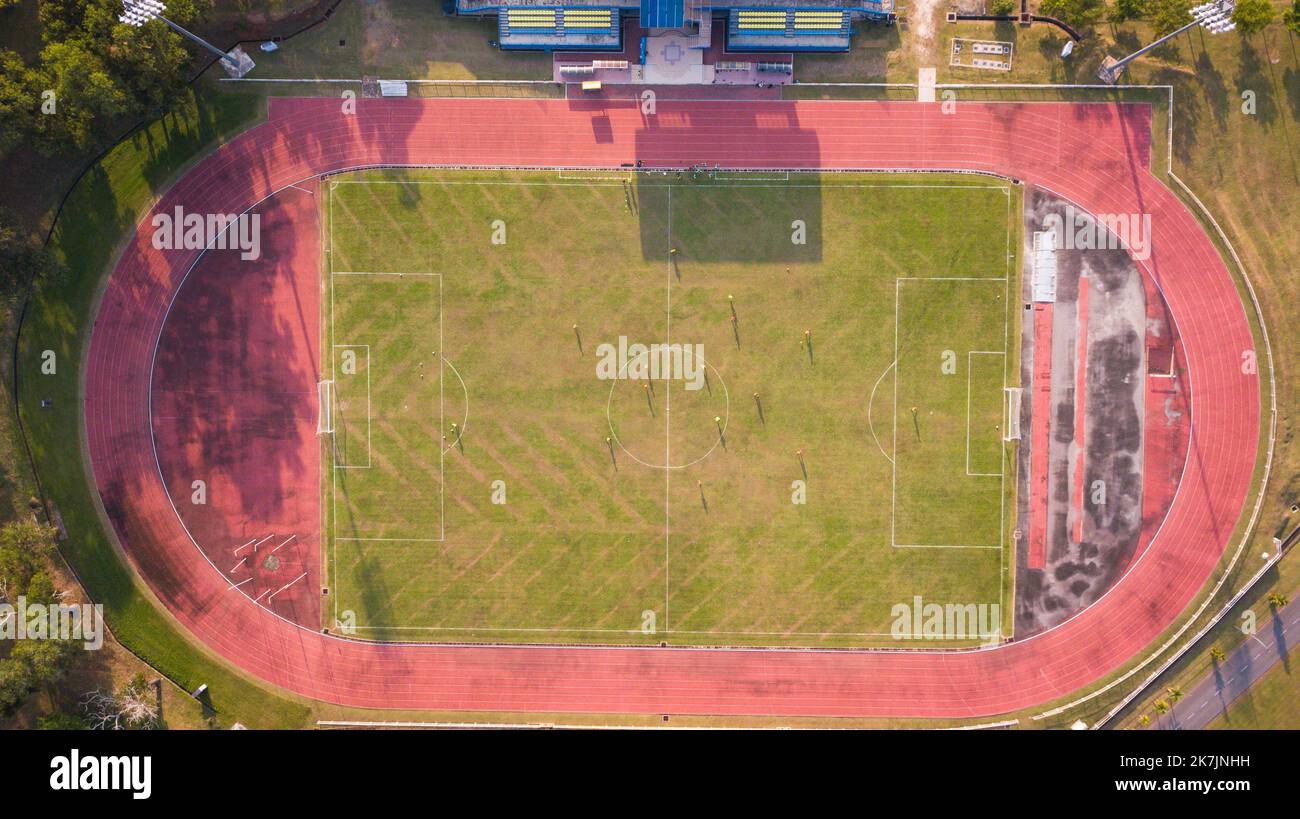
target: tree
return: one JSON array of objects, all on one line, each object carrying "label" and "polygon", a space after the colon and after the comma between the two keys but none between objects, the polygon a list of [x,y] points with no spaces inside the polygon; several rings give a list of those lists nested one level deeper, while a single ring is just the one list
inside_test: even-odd
[{"label": "tree", "polygon": [[45,639],[28,639],[18,641],[11,652],[10,659],[24,663],[29,671],[29,681],[32,688],[53,682],[60,678],[66,669],[74,642]]},{"label": "tree", "polygon": [[1283,22],[1286,29],[1295,35],[1300,36],[1300,0],[1293,0],[1292,5],[1283,12],[1282,17]]},{"label": "tree", "polygon": [[1016,0],[991,0],[988,6],[988,13],[995,15],[1008,16],[1016,13],[1017,5]]},{"label": "tree", "polygon": [[1138,719],[1138,724],[1145,728],[1150,725],[1150,717],[1146,714],[1142,714]]},{"label": "tree", "polygon": [[146,681],[143,674],[137,673],[128,684],[112,695],[97,690],[88,693],[81,702],[91,728],[102,730],[148,729],[156,727],[158,723],[159,713],[155,688]]},{"label": "tree", "polygon": [[0,659],[0,713],[6,713],[24,699],[32,688],[32,681],[30,669],[24,662],[11,658]]},{"label": "tree", "polygon": [[1190,4],[1188,0],[1151,0],[1151,21],[1157,35],[1163,37],[1193,21],[1189,11]]},{"label": "tree", "polygon": [[62,712],[55,712],[37,718],[37,729],[42,730],[87,730],[89,726],[85,719],[79,716]]},{"label": "tree", "polygon": [[1275,12],[1270,0],[1238,0],[1231,18],[1243,36],[1249,36],[1258,33],[1268,26],[1275,18]]},{"label": "tree", "polygon": [[1216,663],[1220,663],[1224,661],[1226,657],[1225,653],[1219,646],[1215,645],[1210,650],[1210,658]]},{"label": "tree", "polygon": [[1095,24],[1101,20],[1105,12],[1104,0],[1043,0],[1039,8],[1041,14],[1059,19],[1078,28],[1084,28]]},{"label": "tree", "polygon": [[1163,700],[1159,700],[1154,703],[1154,710],[1160,715],[1166,714],[1169,710],[1169,703]]},{"label": "tree", "polygon": [[55,94],[57,114],[40,117],[38,123],[44,149],[51,154],[69,145],[82,150],[94,142],[94,126],[97,118],[111,119],[128,113],[132,107],[131,101],[115,77],[109,72],[102,59],[80,41],[48,43],[41,52],[40,81]]},{"label": "tree", "polygon": [[31,133],[38,108],[37,96],[34,91],[31,72],[16,51],[2,50],[0,54],[0,153],[4,153],[25,140]]},{"label": "tree", "polygon": [[1144,18],[1150,13],[1150,0],[1115,0],[1110,10],[1109,18],[1112,23],[1119,23]]},{"label": "tree", "polygon": [[1270,592],[1266,599],[1269,606],[1275,609],[1282,608],[1290,604],[1290,600],[1286,595],[1280,592]]},{"label": "tree", "polygon": [[0,598],[11,600],[26,593],[34,575],[43,568],[43,562],[52,550],[55,530],[51,527],[38,524],[30,520],[12,521],[0,528]]},{"label": "tree", "polygon": [[1180,687],[1175,686],[1167,689],[1167,692],[1171,703],[1177,703],[1184,695]]}]

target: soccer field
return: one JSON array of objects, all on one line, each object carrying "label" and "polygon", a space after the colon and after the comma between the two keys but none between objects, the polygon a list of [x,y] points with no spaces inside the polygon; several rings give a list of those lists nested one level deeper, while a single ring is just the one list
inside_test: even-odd
[{"label": "soccer field", "polygon": [[[325,250],[323,333],[322,540],[329,587],[325,626],[371,639],[836,646],[921,645],[896,638],[897,607],[916,603],[998,605],[1004,628],[1010,624],[1016,445],[1005,440],[1007,387],[1018,387],[1019,190],[997,179],[970,176],[879,174],[582,174],[413,170],[354,173],[327,178],[322,199]],[[971,643],[950,633],[943,645]]]}]

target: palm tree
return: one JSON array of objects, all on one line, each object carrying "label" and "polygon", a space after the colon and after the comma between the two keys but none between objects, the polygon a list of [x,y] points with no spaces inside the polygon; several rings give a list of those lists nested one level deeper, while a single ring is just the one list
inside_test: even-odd
[{"label": "palm tree", "polygon": [[1150,717],[1146,714],[1142,714],[1138,719],[1139,725],[1145,728],[1149,726],[1150,722]]},{"label": "palm tree", "polygon": [[1270,607],[1275,609],[1287,606],[1290,602],[1289,598],[1283,593],[1275,591],[1269,594],[1266,599]]},{"label": "palm tree", "polygon": [[1226,657],[1225,653],[1219,646],[1215,645],[1210,650],[1209,654],[1213,662],[1220,663],[1224,661]]},{"label": "palm tree", "polygon": [[1168,687],[1167,691],[1171,703],[1177,703],[1184,695],[1181,689],[1178,686]]}]

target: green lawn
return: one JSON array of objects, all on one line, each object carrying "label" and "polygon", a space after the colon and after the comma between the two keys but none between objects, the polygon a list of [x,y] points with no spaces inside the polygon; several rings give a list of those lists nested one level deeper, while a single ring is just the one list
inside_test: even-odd
[{"label": "green lawn", "polygon": [[1300,674],[1296,673],[1294,651],[1289,664],[1278,662],[1248,691],[1230,705],[1226,716],[1221,715],[1208,725],[1208,729],[1246,729],[1250,730],[1273,729],[1300,730],[1300,708],[1296,707],[1300,700]]},{"label": "green lawn", "polygon": [[[390,172],[341,177],[327,186],[329,281],[323,365],[333,373],[335,431],[322,490],[332,521],[332,615],[373,638],[859,645],[889,642],[894,605],[914,602],[1005,604],[1010,567],[1005,514],[1014,450],[1001,442],[1003,385],[1015,377],[1008,251],[1018,219],[1018,192],[994,181],[936,176],[730,176],[724,180],[589,175]],[[619,360],[618,346],[639,344],[702,345],[704,367],[685,379],[638,373],[634,355]],[[900,416],[894,424],[896,354]]]}]

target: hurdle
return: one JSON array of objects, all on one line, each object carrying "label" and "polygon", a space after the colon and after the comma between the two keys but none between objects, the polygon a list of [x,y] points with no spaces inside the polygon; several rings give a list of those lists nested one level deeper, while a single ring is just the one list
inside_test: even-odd
[{"label": "hurdle", "polygon": [[293,585],[307,576],[307,572],[303,572],[302,574],[285,584],[270,595],[267,599],[268,605],[276,595],[286,590]]}]

